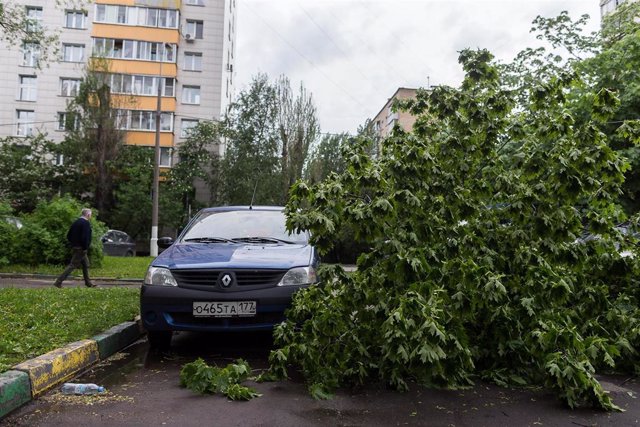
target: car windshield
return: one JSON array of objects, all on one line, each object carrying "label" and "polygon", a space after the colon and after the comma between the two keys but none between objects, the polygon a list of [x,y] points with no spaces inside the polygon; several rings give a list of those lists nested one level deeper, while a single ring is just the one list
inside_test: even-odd
[{"label": "car windshield", "polygon": [[308,240],[308,233],[290,233],[286,230],[284,213],[280,211],[244,210],[240,211],[203,212],[183,235],[182,241],[195,241],[203,243],[218,243],[228,241],[233,241],[247,243],[287,243],[306,244]]}]

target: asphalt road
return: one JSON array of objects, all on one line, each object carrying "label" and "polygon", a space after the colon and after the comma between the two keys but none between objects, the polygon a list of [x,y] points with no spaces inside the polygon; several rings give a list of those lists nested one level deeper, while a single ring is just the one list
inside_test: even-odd
[{"label": "asphalt road", "polygon": [[248,402],[232,402],[220,395],[198,395],[179,386],[179,372],[183,365],[201,356],[208,363],[224,366],[238,358],[245,358],[256,372],[267,367],[267,359],[272,342],[269,334],[228,335],[195,333],[181,333],[174,336],[172,350],[165,353],[150,351],[145,338],[83,374],[76,382],[92,382],[106,387],[108,391],[105,395],[90,397],[65,396],[53,391],[19,409],[0,422],[4,426],[242,426],[391,426],[414,425],[437,426],[597,426],[607,425],[630,426],[640,424],[640,405],[636,399],[640,392],[640,384],[637,379],[614,377],[603,378],[603,384],[612,394],[617,404],[627,410],[621,413],[609,413],[587,409],[571,410],[561,404],[552,393],[540,390],[508,389],[482,383],[469,390],[432,390],[413,385],[410,391],[401,393],[374,385],[354,390],[340,390],[332,400],[317,401],[310,397],[301,378],[293,372],[291,380],[259,384],[247,382],[263,395]]}]

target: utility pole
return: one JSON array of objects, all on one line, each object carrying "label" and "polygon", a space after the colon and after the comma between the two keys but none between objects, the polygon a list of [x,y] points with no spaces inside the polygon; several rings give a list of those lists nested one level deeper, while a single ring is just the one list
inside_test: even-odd
[{"label": "utility pole", "polygon": [[164,60],[166,49],[166,44],[162,44],[162,53],[160,57],[160,65],[159,76],[157,80],[157,105],[155,117],[155,139],[154,162],[153,187],[152,190],[152,222],[150,246],[150,256],[156,257],[158,254],[158,247],[157,243],[158,237],[158,221],[159,199],[159,179],[160,157],[160,132],[161,110],[162,84],[162,64]]}]

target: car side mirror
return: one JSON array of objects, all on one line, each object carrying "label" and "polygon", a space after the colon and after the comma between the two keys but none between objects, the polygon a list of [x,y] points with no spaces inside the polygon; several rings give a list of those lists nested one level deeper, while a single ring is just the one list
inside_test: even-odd
[{"label": "car side mirror", "polygon": [[165,249],[172,245],[174,242],[174,240],[170,237],[160,237],[162,238],[158,238],[157,243],[158,247]]}]

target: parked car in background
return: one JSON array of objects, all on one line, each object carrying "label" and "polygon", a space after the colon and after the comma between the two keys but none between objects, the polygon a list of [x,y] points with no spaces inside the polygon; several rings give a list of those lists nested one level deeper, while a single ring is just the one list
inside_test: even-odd
[{"label": "parked car in background", "polygon": [[165,347],[169,345],[173,331],[238,331],[269,330],[284,320],[284,312],[290,305],[293,293],[316,283],[316,270],[319,262],[316,250],[309,243],[309,233],[291,234],[286,230],[283,207],[253,207],[241,206],[210,208],[200,211],[189,223],[175,242],[166,236],[158,240],[158,246],[168,248],[154,260],[148,269],[140,295],[141,317],[152,347]]},{"label": "parked car in background", "polygon": [[134,240],[125,232],[117,230],[108,230],[101,238],[103,246],[103,251],[105,255],[114,256],[125,256],[127,257],[136,255],[136,245]]}]

